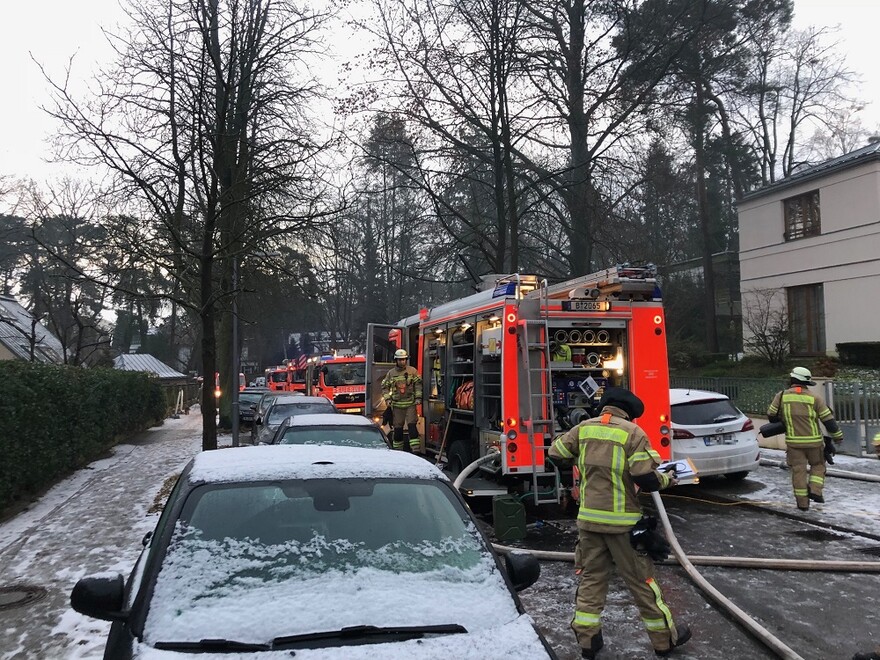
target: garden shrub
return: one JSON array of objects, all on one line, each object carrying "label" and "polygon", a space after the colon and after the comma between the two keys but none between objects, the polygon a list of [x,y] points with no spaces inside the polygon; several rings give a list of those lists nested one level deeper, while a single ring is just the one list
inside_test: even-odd
[{"label": "garden shrub", "polygon": [[0,366],[0,416],[6,423],[5,433],[0,436],[0,511],[24,494],[36,492],[76,469],[98,458],[121,439],[161,422],[166,414],[165,397],[159,382],[146,374],[108,369],[90,369],[15,361],[1,361]]}]

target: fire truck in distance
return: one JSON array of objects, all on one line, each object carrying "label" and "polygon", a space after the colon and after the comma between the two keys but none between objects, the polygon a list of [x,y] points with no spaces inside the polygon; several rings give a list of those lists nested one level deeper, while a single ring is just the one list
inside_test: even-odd
[{"label": "fire truck in distance", "polygon": [[297,369],[295,362],[288,365],[282,365],[270,367],[265,370],[266,387],[273,391],[288,391],[305,393],[306,389],[305,369]]},{"label": "fire truck in distance", "polygon": [[398,348],[409,350],[411,363],[423,377],[422,415],[419,420],[424,454],[445,456],[448,468],[456,474],[479,457],[494,455],[479,467],[480,486],[465,491],[474,495],[517,491],[536,504],[558,502],[563,495],[559,473],[545,455],[555,436],[591,416],[606,386],[622,386],[633,390],[645,404],[645,413],[637,420],[664,461],[669,460],[671,435],[665,318],[654,267],[619,266],[553,285],[534,276],[515,274],[498,278],[489,289],[420,312],[393,325],[369,324],[367,340],[367,415],[375,415],[382,410],[381,380],[393,364],[393,352]]},{"label": "fire truck in distance", "polygon": [[337,355],[322,356],[308,365],[310,374],[307,378],[309,385],[307,392],[312,395],[323,396],[333,402],[340,412],[360,414],[365,414],[365,391],[366,359],[364,355]]}]

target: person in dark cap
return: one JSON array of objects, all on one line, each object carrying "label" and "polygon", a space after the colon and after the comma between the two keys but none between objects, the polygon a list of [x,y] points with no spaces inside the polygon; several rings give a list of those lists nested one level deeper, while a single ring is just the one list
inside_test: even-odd
[{"label": "person in dark cap", "polygon": [[820,395],[809,392],[808,387],[816,385],[809,370],[803,367],[795,367],[789,375],[791,387],[776,394],[767,411],[768,422],[781,422],[785,425],[786,459],[791,471],[792,486],[798,509],[807,511],[811,500],[824,504],[824,484],[826,469],[825,444],[822,431],[819,426],[820,420],[835,444],[842,443],[843,433],[839,428],[830,409]]},{"label": "person in dark cap", "polygon": [[601,616],[604,609],[611,569],[614,565],[627,585],[636,603],[656,654],[664,657],[691,638],[691,632],[686,625],[676,625],[654,576],[654,566],[650,557],[637,552],[632,541],[634,529],[648,531],[636,494],[636,486],[645,491],[655,491],[676,484],[675,480],[657,469],[661,459],[652,447],[646,433],[633,422],[645,412],[643,402],[628,389],[613,387],[606,389],[598,405],[599,416],[582,422],[554,440],[549,451],[550,458],[559,465],[577,465],[581,476],[581,492],[577,523],[578,531],[577,553],[582,567],[577,588],[575,613],[571,624],[584,658],[594,658],[604,644],[601,627]]}]

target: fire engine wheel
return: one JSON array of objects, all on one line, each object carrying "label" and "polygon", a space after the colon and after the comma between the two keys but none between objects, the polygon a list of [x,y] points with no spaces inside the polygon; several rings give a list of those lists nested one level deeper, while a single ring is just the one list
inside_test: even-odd
[{"label": "fire engine wheel", "polygon": [[465,443],[459,440],[452,443],[447,454],[447,469],[451,474],[456,475],[460,474],[472,461],[471,460]]}]

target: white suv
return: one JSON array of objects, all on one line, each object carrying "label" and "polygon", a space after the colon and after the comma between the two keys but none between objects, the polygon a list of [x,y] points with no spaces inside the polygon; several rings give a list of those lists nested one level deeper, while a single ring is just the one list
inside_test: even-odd
[{"label": "white suv", "polygon": [[672,449],[672,460],[689,458],[697,469],[699,476],[723,475],[729,479],[740,480],[759,465],[760,451],[752,421],[731,403],[728,397],[716,392],[688,389],[670,389],[670,396],[673,436]]}]

